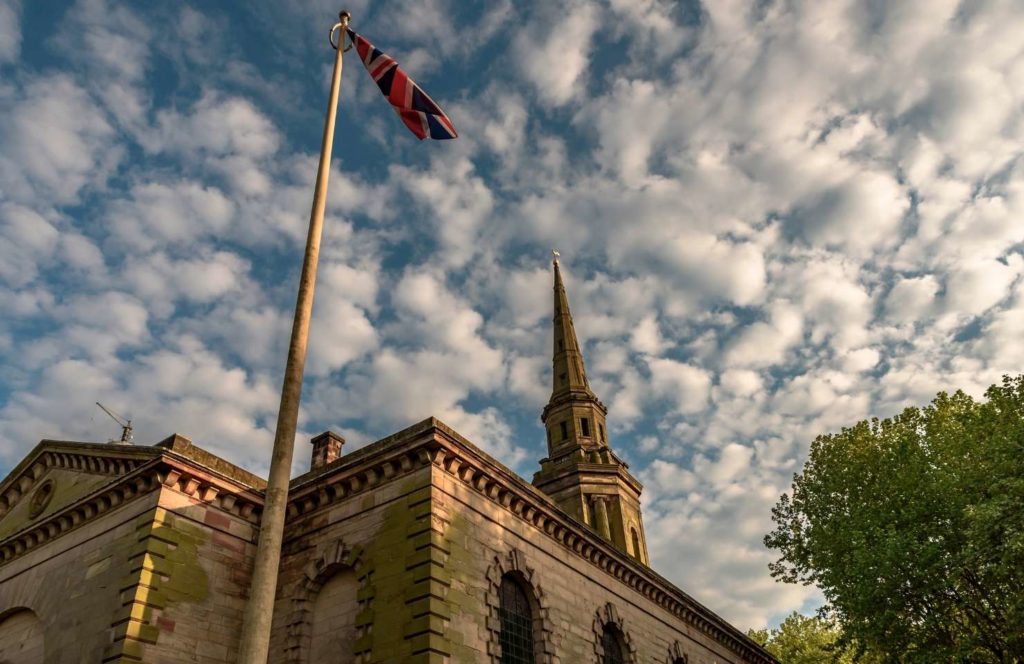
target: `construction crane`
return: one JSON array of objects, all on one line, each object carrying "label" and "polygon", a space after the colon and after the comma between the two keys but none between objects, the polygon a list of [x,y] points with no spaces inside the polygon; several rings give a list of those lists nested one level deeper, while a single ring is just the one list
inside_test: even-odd
[{"label": "construction crane", "polygon": [[130,419],[123,418],[112,411],[99,402],[96,402],[96,405],[101,408],[104,412],[122,427],[122,433],[120,443],[125,444],[133,444],[133,427]]}]

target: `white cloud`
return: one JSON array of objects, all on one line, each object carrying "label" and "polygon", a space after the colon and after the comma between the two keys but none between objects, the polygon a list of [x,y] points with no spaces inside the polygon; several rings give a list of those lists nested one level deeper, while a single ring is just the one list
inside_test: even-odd
[{"label": "white cloud", "polygon": [[148,325],[149,313],[143,302],[123,292],[109,291],[93,295],[81,295],[73,298],[61,306],[57,314],[64,324],[62,340],[78,350],[95,358],[109,358],[122,346],[135,346],[147,340],[149,333]]},{"label": "white cloud", "polygon": [[947,278],[944,302],[948,310],[969,315],[982,313],[1000,301],[1007,295],[1009,286],[1024,267],[1024,260],[1019,256],[1015,256],[1008,263],[992,260],[979,260],[960,265],[951,272]]},{"label": "white cloud", "polygon": [[653,398],[668,399],[673,405],[675,410],[681,413],[697,413],[704,410],[709,395],[711,380],[707,372],[697,367],[666,358],[648,359],[647,364],[651,374],[651,389]]},{"label": "white cloud", "polygon": [[253,287],[248,278],[249,263],[232,252],[203,250],[182,258],[173,258],[164,253],[156,252],[137,259],[133,257],[126,260],[121,275],[127,287],[145,302],[150,311],[159,316],[164,317],[171,315],[178,301],[196,304],[209,304],[227,296],[236,294],[244,287]]},{"label": "white cloud", "polygon": [[929,313],[939,289],[939,285],[934,277],[929,275],[918,277],[901,278],[891,289],[886,300],[886,313],[890,319],[901,322],[915,321],[920,317]]},{"label": "white cloud", "polygon": [[665,346],[665,341],[662,339],[657,319],[651,315],[643,319],[635,326],[630,337],[631,347],[638,352],[648,354],[657,355]]},{"label": "white cloud", "polygon": [[68,266],[80,269],[92,275],[102,275],[105,271],[105,260],[101,252],[94,242],[88,238],[73,231],[67,230],[59,235],[60,253],[61,259],[65,261]]},{"label": "white cloud", "polygon": [[246,173],[255,160],[269,157],[278,151],[282,139],[276,126],[249,99],[225,95],[209,90],[195,104],[188,114],[170,110],[159,111],[152,135],[139,138],[143,145],[152,152],[168,152],[181,155],[194,162],[204,159],[212,160],[212,166],[228,177],[244,178],[235,183],[245,188],[245,178],[255,176]]},{"label": "white cloud", "polygon": [[368,315],[367,310],[375,309],[378,286],[375,273],[369,269],[357,269],[341,263],[328,263],[321,268],[318,274],[318,284],[310,334],[311,339],[307,364],[309,374],[315,376],[325,376],[344,367],[352,361],[378,348],[379,339],[377,332]]},{"label": "white cloud", "polygon": [[392,170],[392,178],[402,184],[416,200],[432,212],[431,221],[441,245],[440,250],[442,260],[454,266],[462,266],[476,253],[478,234],[493,209],[493,200],[490,190],[480,177],[474,174],[472,162],[465,160],[459,160],[445,168],[430,172],[399,167]]},{"label": "white cloud", "polygon": [[846,247],[858,252],[866,252],[878,244],[894,246],[899,238],[898,225],[909,206],[909,198],[891,175],[874,172],[861,172],[853,175],[844,181],[827,188],[817,190],[798,203],[794,224],[797,233],[812,244],[834,247]]},{"label": "white cloud", "polygon": [[22,36],[20,23],[21,5],[20,0],[3,0],[0,4],[0,63],[16,61],[19,56]]},{"label": "white cloud", "polygon": [[849,265],[835,262],[815,262],[803,266],[799,277],[803,291],[803,305],[809,324],[811,341],[817,343],[829,338],[837,350],[842,351],[862,343],[867,337],[868,325],[873,316],[871,298]]},{"label": "white cloud", "polygon": [[34,280],[40,263],[45,263],[52,253],[58,242],[59,234],[55,227],[31,209],[12,203],[0,204],[0,236],[4,241],[0,246],[0,278],[14,286],[22,286]]},{"label": "white cloud", "polygon": [[860,348],[849,352],[844,355],[842,364],[844,371],[853,374],[867,371],[875,367],[881,359],[881,355],[878,350],[871,348]]},{"label": "white cloud", "polygon": [[236,206],[220,189],[191,181],[141,183],[132,188],[129,198],[113,202],[108,209],[106,223],[115,237],[134,249],[150,250],[156,247],[195,242],[210,234],[223,234],[234,219]]},{"label": "white cloud", "polygon": [[75,203],[86,186],[103,184],[123,157],[123,148],[113,141],[114,130],[87,92],[66,75],[57,74],[32,80],[14,99],[0,99],[0,107],[7,118],[0,130],[4,148],[0,161],[0,184],[11,199],[28,204],[35,203],[40,196],[51,203]]},{"label": "white cloud", "polygon": [[541,101],[547,105],[558,106],[564,105],[580,92],[581,80],[586,74],[589,66],[592,39],[600,24],[596,6],[585,2],[572,2],[567,6],[551,7],[549,11],[543,11],[528,25],[520,28],[516,40],[516,48],[521,74],[534,86]]},{"label": "white cloud", "polygon": [[798,309],[785,302],[773,304],[770,310],[770,319],[750,325],[727,347],[724,358],[726,365],[731,366],[764,367],[778,364],[784,361],[787,350],[799,340],[803,331],[803,317]]}]

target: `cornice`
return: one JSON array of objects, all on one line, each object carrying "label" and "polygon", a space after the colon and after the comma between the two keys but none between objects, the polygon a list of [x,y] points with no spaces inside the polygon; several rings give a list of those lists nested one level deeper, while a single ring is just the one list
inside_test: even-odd
[{"label": "cornice", "polygon": [[360,493],[428,465],[450,476],[517,518],[526,522],[580,559],[618,579],[673,615],[739,654],[747,661],[759,664],[778,664],[775,660],[736,628],[662,577],[603,540],[596,532],[565,513],[546,495],[438,420],[431,418],[401,432],[293,481],[288,507],[288,519],[293,522],[334,502]]},{"label": "cornice", "polygon": [[287,519],[291,522],[337,501],[363,493],[382,484],[432,464],[433,460],[431,453],[434,427],[428,424],[432,420],[427,420],[349,455],[342,456],[339,460],[292,480],[287,509]]},{"label": "cornice", "polygon": [[[106,485],[48,516],[31,522],[23,528],[0,541],[0,565],[6,564],[46,543],[78,528],[127,502],[151,492],[159,485],[152,467],[144,465],[125,474]],[[84,455],[64,453],[54,456],[73,465],[55,465],[53,467],[76,468]]]},{"label": "cornice", "polygon": [[542,411],[541,418],[542,423],[546,423],[547,418],[555,411],[578,404],[590,404],[595,405],[606,417],[608,410],[607,406],[592,392],[587,390],[570,390],[568,391],[560,391],[552,395]]},{"label": "cornice", "polygon": [[0,565],[4,565],[44,544],[93,521],[121,505],[163,488],[172,489],[257,525],[262,505],[262,494],[249,487],[213,471],[178,453],[157,448],[136,448],[125,457],[120,449],[88,444],[62,443],[55,449],[46,449],[44,441],[30,457],[29,473],[12,474],[4,484],[4,513],[30,492],[33,485],[52,467],[112,475],[110,482],[46,517],[31,522],[20,530],[0,540]]},{"label": "cornice", "polygon": [[581,483],[577,476],[588,476],[592,477],[607,476],[619,479],[634,492],[638,500],[644,486],[628,471],[628,467],[623,463],[610,464],[602,463],[578,462],[571,461],[560,465],[552,465],[545,468],[542,460],[542,469],[534,474],[533,485],[544,492],[549,487],[569,480],[574,484]]},{"label": "cornice", "polygon": [[69,469],[97,475],[123,475],[158,456],[159,452],[150,448],[115,447],[107,445],[44,440],[17,466],[0,483],[0,520],[23,498],[32,491],[39,479],[51,468]]}]

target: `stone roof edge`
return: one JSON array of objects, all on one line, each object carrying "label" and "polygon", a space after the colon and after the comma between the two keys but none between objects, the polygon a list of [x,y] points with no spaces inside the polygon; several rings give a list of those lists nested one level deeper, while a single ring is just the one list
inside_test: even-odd
[{"label": "stone roof edge", "polygon": [[[460,447],[469,452],[498,472],[501,481],[539,501],[550,514],[546,514],[530,505],[515,507],[513,498],[502,498],[500,488],[488,485],[489,477],[476,473],[474,468],[466,469],[460,459],[453,474],[452,465],[443,460],[435,460],[435,465],[439,465],[490,499],[528,521],[553,538],[604,571],[615,576],[667,610],[731,646],[733,650],[755,662],[776,663],[776,659],[729,622],[657,573],[611,545],[592,529],[565,512],[548,496],[527,482],[506,466],[478,448],[448,426],[436,420],[437,428]],[[584,544],[571,542],[574,534],[596,550],[586,554]],[[572,526],[572,534],[558,533],[558,527]],[[657,588],[643,588],[643,580]],[[673,606],[673,599],[683,607]],[[534,515],[529,513],[530,508],[534,508]]]},{"label": "stone roof edge", "polygon": [[364,446],[352,452],[343,455],[334,461],[319,468],[313,469],[290,480],[289,497],[294,492],[326,475],[332,474],[342,468],[361,462],[368,458],[385,453],[391,448],[414,439],[426,432],[432,431],[439,424],[444,425],[434,417],[429,417],[386,437]]},{"label": "stone roof edge", "polygon": [[24,496],[35,482],[50,465],[44,461],[45,454],[67,454],[91,457],[94,461],[76,467],[89,472],[114,475],[125,470],[124,465],[136,465],[147,462],[159,455],[159,451],[151,447],[116,446],[105,443],[91,443],[42,439],[8,474],[0,483],[0,519],[17,500]]},{"label": "stone roof edge", "polygon": [[[28,493],[35,482],[51,467],[95,471],[103,464],[109,464],[107,470],[112,476],[110,481],[46,517],[29,523],[23,528],[0,540],[0,565],[87,522],[126,502],[164,487],[176,490],[202,502],[215,504],[221,509],[257,525],[263,502],[262,492],[205,465],[200,461],[166,447],[119,448],[137,451],[129,455],[87,454],[96,451],[109,452],[109,445],[43,440],[31,453],[12,476],[16,478],[32,478],[28,484],[20,483],[19,489],[11,485],[4,488],[20,491],[19,499]],[[6,494],[2,494],[1,518],[13,505]],[[125,464],[129,457],[134,457],[135,464]]]},{"label": "stone roof edge", "polygon": [[612,546],[591,529],[563,511],[552,499],[438,419],[431,417],[316,470],[295,478],[289,494],[288,517],[294,519],[314,511],[335,500],[353,495],[426,465],[436,466],[543,532],[576,555],[624,582],[669,612],[722,642],[749,661],[761,664],[776,664],[777,660],[738,629],[664,578]]},{"label": "stone roof edge", "polygon": [[240,467],[219,456],[214,454],[195,444],[188,437],[175,433],[157,443],[153,447],[171,451],[195,462],[225,478],[245,485],[254,491],[265,492],[266,482],[263,478]]}]

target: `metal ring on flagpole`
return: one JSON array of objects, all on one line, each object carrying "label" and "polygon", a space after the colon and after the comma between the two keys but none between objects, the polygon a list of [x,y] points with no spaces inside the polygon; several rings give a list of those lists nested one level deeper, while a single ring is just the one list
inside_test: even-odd
[{"label": "metal ring on flagpole", "polygon": [[[329,35],[329,41],[332,47],[336,50],[339,48],[339,43],[335,43],[335,34],[339,29],[343,27],[340,22],[333,25],[331,29]],[[343,42],[344,38],[344,32],[341,32],[340,38]]]}]

